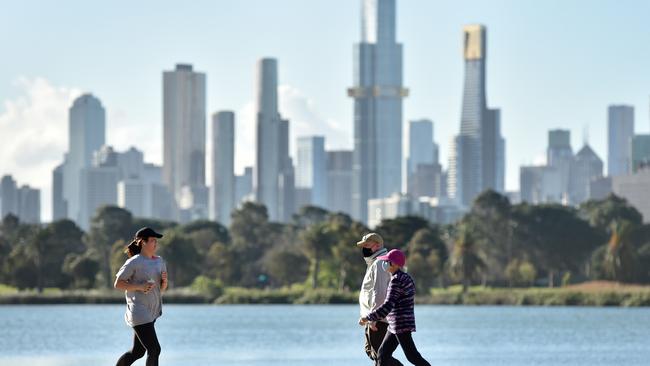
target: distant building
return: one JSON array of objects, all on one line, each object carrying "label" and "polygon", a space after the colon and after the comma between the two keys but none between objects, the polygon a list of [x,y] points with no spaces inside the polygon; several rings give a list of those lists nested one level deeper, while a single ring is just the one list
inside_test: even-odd
[{"label": "distant building", "polygon": [[354,99],[354,174],[352,200],[354,218],[362,222],[368,222],[370,215],[367,211],[369,199],[388,197],[402,189],[402,127],[402,103],[409,91],[403,87],[402,43],[397,43],[396,0],[365,0],[362,4],[362,12],[361,41],[354,46],[354,86],[348,89],[348,95]]},{"label": "distant building", "polygon": [[570,130],[555,129],[548,132],[547,165],[557,170],[559,180],[560,180],[559,184],[563,193],[567,193],[570,189],[569,187],[571,171],[571,168],[574,158],[570,140]]},{"label": "distant building", "polygon": [[100,149],[105,143],[106,122],[105,117],[105,110],[99,99],[90,94],[85,94],[75,99],[69,111],[69,146],[65,161],[63,177],[63,197],[67,206],[67,216],[82,227],[87,227],[87,210],[90,204],[85,201],[84,189],[81,185],[83,180],[82,171],[92,166],[94,153]]},{"label": "distant building", "polygon": [[564,200],[564,190],[561,184],[560,171],[554,167],[544,166],[522,166],[520,169],[520,197],[521,202],[526,202],[530,204],[555,203],[562,203]]},{"label": "distant building", "polygon": [[235,204],[238,208],[242,202],[249,201],[254,201],[253,182],[253,167],[246,167],[243,174],[235,176]]},{"label": "distant building", "polygon": [[352,215],[352,205],[353,159],[353,151],[341,150],[339,151],[331,151],[327,152],[327,183],[328,187],[327,204],[327,209],[333,212],[341,212]]},{"label": "distant building", "polygon": [[296,171],[296,189],[310,190],[309,204],[321,207],[326,209],[327,203],[327,155],[325,151],[325,138],[322,136],[310,136],[306,137],[299,137],[297,140],[297,149],[296,156],[297,160]]},{"label": "distant building", "polygon": [[612,187],[615,194],[624,198],[643,215],[643,221],[646,223],[650,222],[650,166],[641,166],[636,172],[631,175],[623,176],[617,176],[612,178]]},{"label": "distant building", "polygon": [[[187,191],[196,192],[205,190],[206,115],[206,77],[204,73],[194,71],[192,65],[184,64],[177,64],[175,70],[163,72],[163,176],[164,182],[169,188],[179,206],[181,206],[181,200],[187,200]],[[207,209],[207,198],[204,203]]]},{"label": "distant building", "polygon": [[636,172],[640,166],[650,164],[650,134],[640,134],[632,137],[631,143],[631,172]]},{"label": "distant building", "polygon": [[490,189],[500,192],[504,192],[505,168],[505,141],[500,133],[501,116],[500,109],[488,109],[486,99],[486,75],[487,41],[486,28],[482,25],[468,25],[463,28],[464,41],[465,78],[462,107],[460,134],[455,137],[452,143],[449,162],[448,181],[448,195],[460,205],[470,206],[475,197],[485,190]]},{"label": "distant building", "polygon": [[19,188],[12,176],[6,175],[0,181],[0,208],[1,220],[9,214],[16,216],[22,223],[35,224],[40,223],[40,190],[24,185]]},{"label": "distant building", "polygon": [[55,221],[64,219],[68,217],[67,211],[67,202],[64,197],[64,180],[65,162],[63,162],[54,169],[52,175],[52,220]]},{"label": "distant building", "polygon": [[577,205],[589,199],[590,193],[591,182],[596,179],[603,177],[603,163],[602,161],[589,145],[585,145],[576,155],[572,164],[571,170],[570,193],[570,201],[572,205]]},{"label": "distant building", "polygon": [[456,202],[450,199],[431,197],[420,197],[416,199],[404,194],[395,194],[390,197],[382,199],[373,199],[368,202],[368,210],[371,215],[368,224],[371,229],[378,226],[383,220],[406,216],[418,216],[437,224],[450,224],[459,220],[466,211],[456,204]]},{"label": "distant building", "polygon": [[612,105],[608,107],[608,154],[607,158],[608,170],[608,176],[627,175],[631,170],[630,164],[631,162],[631,141],[634,134],[634,107],[623,105]]},{"label": "distant building", "polygon": [[603,200],[612,193],[612,187],[613,181],[612,177],[602,177],[600,178],[593,179],[590,183],[589,200]]},{"label": "distant building", "polygon": [[212,142],[213,149],[211,162],[212,164],[212,186],[210,190],[210,218],[219,222],[227,226],[230,224],[231,214],[235,207],[235,176],[234,172],[235,150],[235,117],[234,112],[226,111],[214,113],[212,121]]}]

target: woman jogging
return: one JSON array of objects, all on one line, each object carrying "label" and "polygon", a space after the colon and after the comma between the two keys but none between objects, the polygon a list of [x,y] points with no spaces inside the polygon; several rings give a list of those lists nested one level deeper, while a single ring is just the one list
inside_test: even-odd
[{"label": "woman jogging", "polygon": [[162,258],[155,255],[158,244],[157,239],[164,237],[150,228],[144,227],[137,232],[134,239],[125,250],[129,258],[117,273],[114,287],[125,291],[127,307],[125,315],[125,322],[134,329],[133,345],[132,349],[121,356],[116,365],[125,366],[132,364],[147,353],[146,366],[157,366],[161,348],[157,338],[154,326],[155,320],[162,315],[162,291],[166,290],[168,282],[166,265]]},{"label": "woman jogging", "polygon": [[385,302],[377,309],[359,320],[359,325],[364,325],[370,321],[376,321],[386,317],[390,326],[378,351],[377,365],[382,366],[392,365],[397,361],[392,355],[399,344],[410,363],[417,366],[431,366],[420,354],[413,341],[411,333],[416,331],[415,323],[414,308],[415,286],[412,278],[400,269],[405,265],[406,257],[402,251],[395,249],[376,259],[386,261],[385,270],[392,274],[388,288]]}]

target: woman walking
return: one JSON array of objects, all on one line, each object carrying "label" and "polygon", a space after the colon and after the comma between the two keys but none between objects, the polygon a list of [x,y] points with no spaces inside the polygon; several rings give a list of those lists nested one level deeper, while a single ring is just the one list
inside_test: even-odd
[{"label": "woman walking", "polygon": [[117,273],[114,287],[125,291],[127,307],[125,315],[125,322],[134,329],[133,348],[121,356],[116,365],[125,366],[132,364],[147,353],[146,366],[157,366],[161,348],[157,338],[154,326],[156,319],[162,315],[162,291],[166,290],[168,282],[166,265],[162,258],[156,255],[157,245],[157,239],[164,237],[150,228],[144,227],[137,232],[134,239],[124,251],[130,257]]},{"label": "woman walking", "polygon": [[413,341],[411,333],[416,331],[415,323],[414,308],[415,287],[414,282],[410,275],[400,270],[406,264],[406,257],[402,251],[395,249],[376,259],[385,261],[384,270],[390,272],[392,276],[388,288],[385,302],[377,309],[359,320],[359,325],[364,325],[371,321],[376,321],[386,317],[390,326],[378,351],[377,366],[389,366],[398,362],[392,355],[399,344],[410,363],[417,366],[430,366],[429,362],[424,359],[418,351]]}]

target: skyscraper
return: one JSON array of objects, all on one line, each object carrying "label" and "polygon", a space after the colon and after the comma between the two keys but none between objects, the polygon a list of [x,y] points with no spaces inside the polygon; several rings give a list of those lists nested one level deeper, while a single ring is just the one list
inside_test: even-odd
[{"label": "skyscraper", "polygon": [[500,122],[501,118],[500,109],[487,109],[486,96],[486,56],[487,52],[486,35],[486,28],[482,25],[468,25],[463,28],[464,38],[465,77],[461,118],[461,126],[460,133],[453,141],[450,158],[450,165],[448,183],[448,193],[457,203],[468,206],[479,193],[486,189],[492,189],[503,192],[504,188],[505,162],[505,141],[500,134]]},{"label": "skyscraper", "polygon": [[163,72],[163,179],[177,202],[181,202],[187,192],[201,192],[205,189],[205,155],[206,133],[206,77],[204,73],[193,71],[192,65],[182,64],[177,64],[175,70]]},{"label": "skyscraper", "polygon": [[433,121],[426,119],[414,120],[409,122],[409,154],[407,162],[407,181],[409,175],[415,172],[418,164],[433,164],[436,153],[435,155],[435,146],[433,140]]},{"label": "skyscraper", "polygon": [[590,193],[591,181],[603,177],[603,162],[588,144],[585,144],[581,150],[576,153],[571,167],[570,186],[570,200],[572,204],[577,205],[582,203],[589,199]]},{"label": "skyscraper", "polygon": [[294,213],[291,207],[293,200],[293,169],[289,155],[289,140],[288,136],[289,122],[281,118],[278,109],[278,97],[277,93],[278,79],[277,60],[269,58],[258,60],[256,85],[257,95],[256,102],[257,120],[256,143],[256,157],[253,182],[256,200],[267,207],[270,219],[276,221],[285,219],[289,212]]},{"label": "skyscraper", "polygon": [[639,134],[633,136],[631,143],[631,172],[637,172],[642,166],[646,166],[650,165],[650,134]]},{"label": "skyscraper", "polygon": [[557,129],[548,131],[547,164],[547,165],[556,169],[558,174],[559,183],[562,194],[568,194],[569,190],[569,185],[573,155],[570,139],[570,131],[568,130]]},{"label": "skyscraper", "polygon": [[231,213],[235,205],[234,145],[235,133],[235,116],[233,112],[229,111],[222,111],[212,115],[212,186],[210,190],[210,218],[219,222],[225,225],[229,225]]},{"label": "skyscraper", "polygon": [[608,107],[608,154],[607,158],[608,170],[608,175],[611,176],[625,175],[631,173],[631,141],[634,135],[634,107],[623,105],[612,105]]},{"label": "skyscraper", "polygon": [[94,152],[100,149],[105,142],[105,132],[106,128],[105,111],[99,99],[90,94],[84,94],[76,99],[69,111],[69,146],[64,168],[63,185],[63,197],[67,204],[67,216],[79,225],[83,224],[82,212],[87,206],[82,193],[82,170],[91,167]]},{"label": "skyscraper", "polygon": [[63,196],[63,182],[64,176],[65,162],[59,165],[53,170],[52,177],[52,220],[55,221],[67,218],[67,203]]},{"label": "skyscraper", "polygon": [[11,214],[18,217],[18,207],[19,203],[17,187],[16,181],[9,175],[4,175],[0,181],[0,220],[4,219],[7,215]]},{"label": "skyscraper", "polygon": [[327,209],[333,212],[343,212],[347,214],[351,214],[352,208],[352,193],[353,171],[352,167],[353,155],[352,151],[340,150],[342,151],[327,151],[327,181],[328,191]]},{"label": "skyscraper", "polygon": [[348,95],[354,99],[354,150],[353,215],[356,219],[366,222],[368,218],[367,211],[367,200],[374,198],[382,198],[401,191],[402,163],[402,100],[409,92],[402,86],[402,45],[396,42],[396,0],[364,0],[362,4],[362,33],[361,42],[355,45],[354,78],[354,86],[348,90]]},{"label": "skyscraper", "polygon": [[311,136],[298,138],[297,143],[296,181],[295,184],[297,189],[310,189],[310,204],[325,208],[327,205],[327,156],[325,150],[325,138],[321,136]]}]

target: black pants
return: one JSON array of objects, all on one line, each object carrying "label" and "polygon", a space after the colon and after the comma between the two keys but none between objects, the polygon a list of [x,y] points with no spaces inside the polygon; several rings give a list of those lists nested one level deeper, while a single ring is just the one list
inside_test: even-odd
[{"label": "black pants", "polygon": [[394,334],[387,332],[378,352],[378,361],[377,365],[382,366],[386,366],[401,365],[397,359],[393,358],[392,354],[396,349],[398,345],[401,345],[403,351],[409,362],[414,365],[419,366],[430,366],[429,362],[424,359],[418,351],[413,341],[411,332],[402,333],[398,334]]},{"label": "black pants", "polygon": [[128,366],[134,363],[138,359],[144,356],[146,351],[147,355],[146,366],[157,366],[161,348],[157,338],[153,322],[133,327],[134,331],[133,348],[120,357],[116,365],[117,366]]},{"label": "black pants", "polygon": [[[381,322],[379,321],[375,323],[377,330],[375,331],[371,330],[369,325],[366,325],[365,334],[365,341],[364,348],[366,353],[371,360],[375,361],[374,365],[377,365],[378,355],[379,349],[382,343],[387,332],[388,326],[387,322]],[[403,364],[396,360],[391,366],[403,366]]]}]

